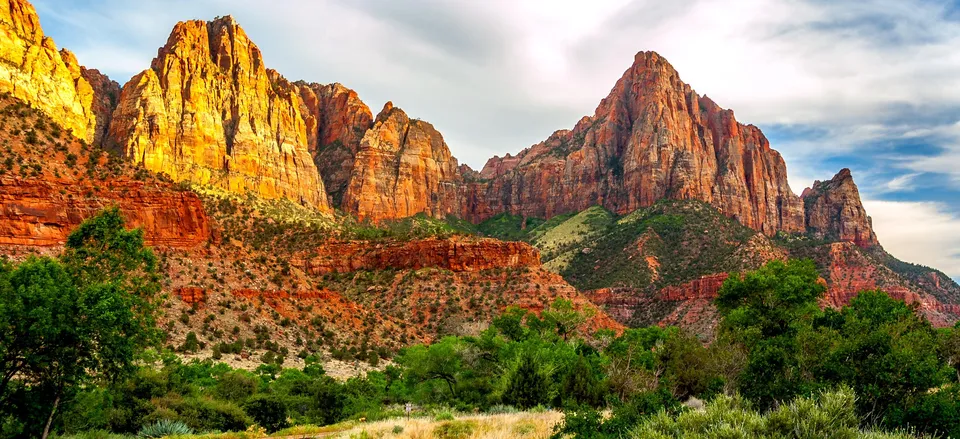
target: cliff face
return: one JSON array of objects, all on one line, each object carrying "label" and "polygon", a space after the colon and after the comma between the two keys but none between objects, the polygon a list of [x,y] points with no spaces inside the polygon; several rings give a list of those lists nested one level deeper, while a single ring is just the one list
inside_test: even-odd
[{"label": "cliff face", "polygon": [[45,112],[55,121],[78,137],[89,142],[94,142],[97,123],[97,114],[94,110],[94,91],[83,75],[82,70],[73,54],[65,50],[59,51],[51,38],[44,36],[34,7],[25,0],[8,0],[0,3],[0,92],[8,92],[13,96]]},{"label": "cliff face", "polygon": [[816,181],[812,188],[805,189],[802,196],[805,207],[805,221],[807,230],[820,238],[855,243],[862,247],[870,247],[878,244],[877,238],[872,228],[872,222],[862,205],[858,189],[853,179],[849,169],[842,169],[833,179],[824,182]]},{"label": "cliff face", "polygon": [[151,170],[168,174],[174,179],[214,185],[235,192],[251,192],[265,198],[286,198],[324,211],[329,209],[323,185],[308,149],[306,125],[301,113],[302,102],[300,95],[279,86],[282,78],[266,69],[259,49],[229,16],[211,22],[193,21],[178,23],[149,69],[133,77],[123,88],[110,128],[111,145],[121,150],[125,156]]},{"label": "cliff face", "polygon": [[300,83],[295,83],[305,106],[303,113],[306,122],[309,148],[327,191],[336,206],[341,204],[347,188],[361,142],[366,132],[373,124],[373,116],[368,106],[360,100],[356,92],[338,83],[327,85]]},{"label": "cliff face", "polygon": [[360,219],[381,220],[407,217],[420,213],[441,218],[449,214],[461,214],[459,165],[440,134],[431,124],[410,118],[400,109],[388,102],[377,117],[373,128],[367,131],[361,142],[343,201],[343,209],[355,215]]},{"label": "cliff face", "polygon": [[121,93],[120,85],[96,69],[89,69],[81,67],[81,72],[82,76],[92,88],[94,93],[94,97],[91,108],[96,118],[96,123],[93,134],[93,141],[95,145],[102,145],[107,136],[112,118],[112,114],[117,105]]},{"label": "cliff face", "polygon": [[779,231],[794,232],[803,231],[803,214],[801,202],[789,189],[784,161],[757,128],[737,123],[731,111],[722,109],[708,98],[698,96],[666,61],[655,53],[639,53],[634,63],[599,106],[593,116],[582,119],[572,131],[559,131],[544,142],[511,157],[491,159],[480,173],[489,183],[474,185],[469,189],[467,215],[477,222],[503,211],[521,215],[542,218],[564,213],[580,211],[597,204],[621,214],[651,205],[659,199],[698,199],[714,205],[726,215],[768,235]]},{"label": "cliff face", "polygon": [[527,244],[516,242],[506,242],[490,239],[475,240],[463,239],[428,239],[430,240],[379,244],[364,242],[337,243],[327,244],[318,250],[318,255],[305,263],[305,271],[312,274],[345,273],[362,270],[369,271],[391,269],[411,269],[416,270],[427,267],[462,272],[473,272],[499,268],[540,267],[539,252]]},{"label": "cliff face", "polygon": [[62,245],[68,236],[83,220],[93,216],[105,207],[118,206],[131,227],[143,227],[147,245],[171,248],[191,248],[208,241],[210,237],[209,223],[200,200],[193,192],[178,192],[169,187],[125,179],[113,179],[101,183],[94,189],[93,185],[80,183],[71,179],[18,179],[6,177],[0,180],[0,245],[40,247]]}]

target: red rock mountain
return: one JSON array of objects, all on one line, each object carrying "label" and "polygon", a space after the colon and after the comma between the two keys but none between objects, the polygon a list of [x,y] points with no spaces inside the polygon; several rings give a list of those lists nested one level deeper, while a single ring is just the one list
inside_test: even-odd
[{"label": "red rock mountain", "polygon": [[378,116],[374,125],[363,138],[355,160],[352,174],[343,201],[342,209],[355,215],[360,219],[369,219],[375,222],[387,219],[403,218],[423,213],[440,218],[461,213],[461,179],[458,162],[452,155],[442,136],[431,124],[415,119],[410,119],[404,111],[388,102]]},{"label": "red rock mountain", "polygon": [[301,112],[303,105],[300,95],[276,86],[283,79],[266,69],[260,50],[230,16],[210,22],[192,21],[178,23],[149,69],[135,76],[124,86],[110,125],[110,145],[120,149],[127,158],[153,171],[166,173],[175,179],[216,186],[238,193],[251,192],[265,198],[285,198],[325,211],[329,209],[326,193],[308,147],[307,127]]},{"label": "red rock mountain", "polygon": [[848,242],[853,242],[862,247],[870,247],[878,244],[877,238],[872,228],[872,222],[862,205],[858,189],[854,182],[849,169],[843,169],[831,180],[824,182],[816,181],[812,188],[805,189],[802,195],[805,207],[805,223],[808,231],[819,238]]},{"label": "red rock mountain", "polygon": [[558,131],[547,140],[512,157],[490,159],[480,174],[489,182],[471,187],[467,212],[470,219],[480,221],[501,212],[541,218],[583,210],[594,205],[601,205],[614,212],[624,214],[664,198],[702,200],[714,205],[726,215],[767,234],[803,231],[803,207],[788,186],[785,163],[757,127],[739,124],[731,111],[722,109],[708,98],[699,96],[681,80],[675,69],[655,52],[641,52],[592,117],[585,117],[570,131]]}]

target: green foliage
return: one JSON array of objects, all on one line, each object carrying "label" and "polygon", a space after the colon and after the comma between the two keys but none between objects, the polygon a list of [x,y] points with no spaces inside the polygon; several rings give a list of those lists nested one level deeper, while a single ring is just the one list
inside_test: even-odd
[{"label": "green foliage", "polygon": [[163,419],[151,424],[146,425],[139,431],[138,436],[145,438],[159,438],[178,435],[189,435],[193,434],[193,430],[183,422]]},{"label": "green foliage", "polygon": [[721,396],[709,403],[703,411],[691,410],[675,415],[666,412],[662,412],[646,420],[631,433],[636,438],[652,439],[684,437],[713,438],[747,438],[751,439],[782,438],[824,438],[828,439],[885,438],[912,438],[906,434],[887,434],[862,431],[859,426],[859,418],[855,410],[855,394],[849,387],[825,393],[816,398],[799,398],[768,413],[761,414],[751,409],[747,402],[737,397]]},{"label": "green foliage", "polygon": [[503,402],[524,409],[528,409],[548,402],[550,395],[548,377],[541,371],[537,361],[528,353],[521,358],[519,365],[511,375],[503,395]]},{"label": "green foliage", "polygon": [[287,418],[287,407],[284,401],[277,397],[264,395],[255,397],[246,402],[243,407],[245,412],[259,425],[267,430],[267,432],[274,432],[282,429],[288,427]]},{"label": "green foliage", "polygon": [[464,439],[470,437],[476,429],[477,425],[476,421],[465,421],[452,421],[443,423],[435,427],[433,431],[433,437],[440,439]]},{"label": "green foliage", "polygon": [[484,221],[477,226],[479,233],[485,236],[492,237],[502,240],[509,241],[524,241],[528,239],[532,230],[544,221],[543,220],[532,218],[527,218],[520,216],[507,213],[501,213],[490,218]]}]

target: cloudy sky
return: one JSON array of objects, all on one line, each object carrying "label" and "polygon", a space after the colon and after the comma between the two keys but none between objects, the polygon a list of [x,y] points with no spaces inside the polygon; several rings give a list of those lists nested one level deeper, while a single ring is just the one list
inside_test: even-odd
[{"label": "cloudy sky", "polygon": [[82,64],[102,70],[121,83],[148,66],[176,21],[232,14],[263,51],[267,64],[289,78],[325,83],[340,82],[357,91],[376,113],[387,99],[438,128],[459,160],[479,169],[490,155],[518,152],[591,113],[630,64],[636,51],[653,50],[665,56],[697,91],[736,111],[739,121],[760,126],[787,160],[791,186],[798,193],[815,179],[828,179],[844,166],[852,169],[882,244],[899,258],[936,267],[960,280],[960,4],[954,1],[924,0],[596,0],[590,2],[554,0],[273,0],[34,0],[47,34],[76,53]]}]

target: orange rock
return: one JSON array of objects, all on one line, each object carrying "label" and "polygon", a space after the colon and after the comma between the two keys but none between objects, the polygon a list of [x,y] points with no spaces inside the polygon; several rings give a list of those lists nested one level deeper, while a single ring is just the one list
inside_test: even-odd
[{"label": "orange rock", "polygon": [[217,186],[236,193],[251,192],[265,198],[284,198],[325,211],[329,210],[326,193],[308,148],[306,126],[301,112],[302,102],[299,95],[280,86],[286,80],[265,68],[260,51],[230,16],[210,22],[192,21],[178,23],[149,69],[135,76],[124,86],[110,126],[110,141],[131,160],[153,171],[168,173],[173,179]]},{"label": "orange rock", "polygon": [[69,129],[78,137],[89,142],[94,142],[98,115],[94,108],[94,91],[84,77],[75,57],[71,52],[64,50],[59,51],[51,38],[44,36],[35,8],[27,0],[9,0],[0,4],[0,92],[9,92],[15,97],[43,111],[64,128]]},{"label": "orange rock", "polygon": [[807,230],[820,238],[849,242],[853,242],[862,247],[870,247],[878,244],[877,238],[872,228],[872,221],[863,207],[860,196],[849,169],[843,169],[831,180],[824,182],[816,181],[812,188],[805,189],[802,196],[805,206],[805,216]]},{"label": "orange rock", "polygon": [[431,124],[408,117],[405,112],[388,102],[377,117],[374,125],[363,138],[343,201],[343,209],[361,219],[368,219],[376,222],[387,219],[403,218],[422,213],[439,218],[462,213],[459,166],[442,137]]},{"label": "orange rock", "polygon": [[71,231],[85,219],[91,217],[105,207],[119,206],[130,226],[144,228],[147,245],[177,248],[191,248],[208,241],[210,237],[209,222],[199,198],[193,192],[177,192],[168,187],[147,184],[137,181],[114,179],[102,182],[103,186],[95,189],[90,185],[52,179],[25,179],[0,177],[0,245],[33,246],[53,246],[62,245]]},{"label": "orange rock", "polygon": [[498,268],[540,267],[539,252],[528,244],[517,242],[505,242],[492,239],[474,239],[452,238],[450,239],[431,239],[416,241],[380,243],[361,242],[329,243],[323,245],[317,250],[318,255],[305,262],[305,271],[312,274],[343,273],[366,270],[438,268],[459,272],[472,272]]},{"label": "orange rock", "polygon": [[598,204],[623,215],[664,198],[701,200],[713,204],[726,215],[769,235],[778,231],[803,232],[803,211],[799,199],[789,190],[785,163],[757,127],[738,124],[731,111],[722,109],[708,98],[698,96],[679,76],[666,60],[653,52],[641,52],[592,117],[584,117],[572,131],[558,131],[545,141],[514,156],[491,159],[479,174],[489,182],[472,184],[466,190],[464,216],[478,222],[504,211],[530,217],[547,218],[560,214],[580,211]]}]

